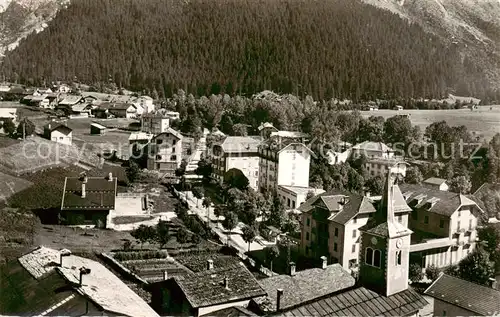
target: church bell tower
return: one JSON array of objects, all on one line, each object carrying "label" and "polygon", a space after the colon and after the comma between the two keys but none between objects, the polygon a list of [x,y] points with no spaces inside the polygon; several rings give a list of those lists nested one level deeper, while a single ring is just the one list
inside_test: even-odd
[{"label": "church bell tower", "polygon": [[389,296],[395,294],[408,288],[409,259],[410,247],[410,239],[412,231],[402,224],[395,220],[394,211],[394,201],[395,193],[400,190],[398,185],[394,184],[395,179],[389,171],[387,178],[381,206],[372,219],[364,226],[360,228],[361,232],[360,267],[359,278],[362,285],[379,293],[385,296]]}]

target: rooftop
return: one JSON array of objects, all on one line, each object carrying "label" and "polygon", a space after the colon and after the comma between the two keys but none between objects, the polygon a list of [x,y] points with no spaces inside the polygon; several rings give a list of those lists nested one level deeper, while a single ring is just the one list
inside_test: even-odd
[{"label": "rooftop", "polygon": [[323,191],[325,190],[321,189],[310,187],[290,186],[280,185],[278,186],[285,189],[299,195],[306,195],[310,192],[312,192],[315,194],[319,194],[325,192]]},{"label": "rooftop", "polygon": [[[64,256],[62,262],[62,266],[58,266],[60,259],[60,251],[48,248],[43,246],[19,258],[19,262],[24,268],[33,277],[43,283],[45,275],[56,271],[65,280],[67,284],[106,311],[125,316],[158,316],[147,303],[143,300],[116,276],[100,263],[86,258],[72,255]],[[90,269],[90,273],[83,276],[81,286],[79,283],[79,269],[83,267]],[[47,309],[51,306],[47,304]]]},{"label": "rooftop", "polygon": [[425,180],[424,179],[424,183],[429,184],[436,185],[440,185],[447,182],[445,181],[447,180],[440,178],[432,177]]},{"label": "rooftop", "polygon": [[461,307],[478,315],[489,316],[500,312],[500,291],[495,289],[474,283],[455,277],[448,275],[442,273],[431,285],[424,293],[435,298],[453,305]]},{"label": "rooftop", "polygon": [[[242,263],[230,266],[224,267],[217,269],[203,271],[184,277],[174,277],[175,282],[178,284],[193,308],[204,307],[253,298],[265,295],[265,292],[254,277]],[[225,277],[228,281],[228,288],[225,287],[224,282]]]},{"label": "rooftop", "polygon": [[156,138],[161,135],[170,134],[171,134],[179,139],[183,139],[183,137],[181,133],[170,127],[166,129],[168,130],[166,131],[161,133],[155,136],[154,138]]},{"label": "rooftop", "polygon": [[130,108],[131,106],[135,108],[135,106],[129,103],[121,102],[107,102],[99,104],[98,108],[104,110],[126,110]]},{"label": "rooftop", "polygon": [[73,105],[79,102],[82,98],[81,96],[73,95],[65,95],[63,99],[59,102],[59,105]]},{"label": "rooftop", "polygon": [[418,311],[428,304],[426,300],[419,294],[410,288],[390,296],[385,297],[363,287],[359,287],[304,305],[282,313],[280,316],[407,316]]},{"label": "rooftop", "polygon": [[115,205],[117,182],[117,178],[115,177],[110,181],[104,177],[87,177],[87,182],[85,187],[86,195],[84,199],[82,196],[82,179],[75,177],[67,177],[65,181],[63,193],[61,209],[63,210],[74,209],[90,209],[95,210],[110,209],[114,209]]},{"label": "rooftop", "polygon": [[296,131],[277,131],[275,132],[271,132],[271,137],[293,138],[305,138],[309,137],[309,135],[305,133]]},{"label": "rooftop", "polygon": [[224,140],[220,145],[225,153],[258,153],[258,147],[261,142],[260,137],[244,136],[227,136]]},{"label": "rooftop", "polygon": [[151,140],[154,136],[155,135],[143,132],[132,132],[129,137],[128,140],[130,141],[147,140]]},{"label": "rooftop", "polygon": [[[336,190],[332,190],[318,195],[309,199],[298,208],[302,212],[310,212],[314,210],[316,206],[324,208],[332,213],[328,219],[337,223],[344,224],[359,214],[373,213],[377,212],[371,200],[364,196],[346,191]],[[341,209],[341,202],[344,197],[346,202]]]},{"label": "rooftop", "polygon": [[364,142],[357,144],[353,147],[354,150],[375,151],[387,153],[385,152],[393,152],[393,150],[385,144],[381,142],[377,142],[365,141]]},{"label": "rooftop", "polygon": [[68,127],[63,123],[59,122],[50,122],[44,126],[44,129],[48,129],[51,132],[57,130],[64,134],[68,135],[68,134],[72,132],[72,129]]},{"label": "rooftop", "polygon": [[17,108],[0,108],[0,118],[16,118]]},{"label": "rooftop", "polygon": [[95,127],[102,130],[102,129],[106,129],[106,127],[98,123],[91,123],[91,126]]},{"label": "rooftop", "polygon": [[233,306],[231,307],[230,307],[215,311],[208,314],[201,316],[206,316],[227,317],[231,317],[252,316],[257,316],[257,315],[245,308],[240,306]]},{"label": "rooftop", "polygon": [[471,206],[477,206],[482,213],[482,209],[474,202],[474,197],[470,195],[464,195],[457,193],[449,192],[420,185],[414,184],[401,184],[401,190],[408,204],[413,208],[421,208],[426,207],[428,211],[445,216],[450,216],[460,207],[464,205]]},{"label": "rooftop", "polygon": [[283,289],[283,294],[281,298],[280,309],[290,308],[332,293],[354,286],[356,280],[339,264],[328,265],[325,269],[319,268],[315,268],[296,272],[295,276],[287,275],[279,275],[270,277],[259,281],[266,292],[267,296],[256,299],[255,301],[261,308],[265,312],[276,311],[277,293],[277,289]]}]

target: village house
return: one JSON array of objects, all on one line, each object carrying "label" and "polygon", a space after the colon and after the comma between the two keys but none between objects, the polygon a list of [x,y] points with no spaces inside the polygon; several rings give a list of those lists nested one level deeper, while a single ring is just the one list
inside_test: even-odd
[{"label": "village house", "polygon": [[261,142],[260,137],[246,136],[228,136],[219,144],[214,145],[211,154],[211,158],[213,166],[213,178],[217,180],[222,184],[226,172],[232,169],[237,169],[241,171],[249,181],[249,186],[256,191],[258,187],[259,171],[259,158],[258,147]]},{"label": "village house", "polygon": [[52,121],[44,126],[44,137],[47,139],[57,143],[68,145],[72,145],[72,129],[66,126],[65,124]]},{"label": "village house", "polygon": [[150,170],[155,170],[166,173],[164,175],[175,176],[175,170],[180,166],[182,159],[182,144],[183,136],[177,131],[169,127],[166,132],[161,133],[153,137],[147,147],[143,155],[147,155],[147,168]]},{"label": "village house", "polygon": [[379,158],[376,157],[372,158],[368,158],[364,166],[364,167],[368,174],[372,177],[380,176],[383,177],[389,172],[400,175],[404,177],[406,176],[407,165],[402,160],[395,158]]},{"label": "village house", "polygon": [[130,102],[140,108],[143,109],[140,114],[145,113],[145,114],[154,112],[155,111],[155,107],[153,103],[153,99],[151,97],[147,96],[139,96],[141,97],[136,97],[131,99]]},{"label": "village house", "polygon": [[[260,281],[266,291],[274,299],[255,303],[260,310],[254,309],[255,305],[249,305],[250,310],[271,313],[281,316],[419,316],[423,308],[428,305],[427,301],[408,285],[410,238],[412,231],[398,221],[393,204],[389,203],[376,211],[361,229],[358,280],[349,282],[349,273],[339,264],[334,265],[337,273],[330,276],[312,274],[306,270],[301,281],[293,278],[302,272],[294,272],[294,266],[291,262],[291,275],[290,282],[270,283],[272,287],[266,288],[269,279],[279,279],[275,276]],[[384,201],[392,202],[395,190],[394,179],[390,174],[387,180]],[[327,270],[327,258],[323,257],[323,270]]]},{"label": "village house", "polygon": [[496,282],[494,278],[490,279],[491,286],[489,287],[464,280],[456,277],[441,273],[439,277],[425,290],[424,294],[434,298],[434,303],[433,316],[448,316],[452,317],[463,316],[498,316],[500,313],[500,291],[496,289]]},{"label": "village house", "polygon": [[137,107],[132,104],[126,103],[116,103],[106,102],[98,105],[98,107],[93,110],[95,117],[100,118],[108,118],[112,117],[123,118],[133,118],[137,117]]},{"label": "village house", "polygon": [[160,113],[148,113],[141,116],[141,131],[148,133],[155,134],[159,134],[166,131],[170,126],[170,120],[167,116]]},{"label": "village house", "polygon": [[16,260],[3,264],[0,270],[0,288],[2,292],[0,299],[0,315],[5,316],[106,316],[155,317],[159,316],[147,303],[121,280],[103,265],[97,261],[74,255],[67,249],[57,250],[41,246],[35,250],[22,256]]},{"label": "village house", "polygon": [[443,191],[448,191],[449,189],[449,185],[447,184],[445,179],[437,178],[435,177],[431,177],[433,178],[429,178],[423,181],[423,184],[426,186],[437,189]]},{"label": "village house", "polygon": [[433,265],[439,268],[456,264],[474,250],[476,243],[479,220],[484,212],[480,206],[474,201],[474,197],[413,184],[401,184],[401,190],[406,201],[412,209],[409,226],[413,231],[412,242],[410,249],[412,263],[418,263],[424,268]]},{"label": "village house", "polygon": [[261,123],[258,128],[258,130],[262,139],[265,140],[266,140],[270,137],[272,132],[276,132],[280,131],[276,128],[275,128],[273,124],[268,122],[264,122],[266,123]]},{"label": "village house", "polygon": [[266,294],[253,275],[244,265],[240,263],[217,268],[213,266],[213,261],[209,260],[207,265],[209,265],[209,269],[195,273],[183,276],[177,276],[170,278],[166,277],[164,281],[158,282],[149,286],[152,294],[152,307],[161,315],[192,316],[197,316],[208,315],[213,316],[215,312],[232,307],[245,307],[254,298],[262,296]]},{"label": "village house", "polygon": [[64,84],[59,84],[61,85],[56,85],[53,87],[53,91],[60,93],[62,93],[66,94],[71,92],[71,88],[68,85]]},{"label": "village house", "polygon": [[369,158],[379,158],[388,159],[394,157],[394,150],[389,147],[385,144],[381,142],[364,141],[364,142],[357,144],[352,147],[352,155],[355,159],[363,155]]},{"label": "village house", "polygon": [[66,177],[62,197],[61,210],[60,215],[63,223],[69,225],[87,225],[94,226],[98,228],[106,228],[108,223],[108,217],[111,212],[115,210],[115,202],[117,194],[117,177],[114,177],[110,172],[106,177],[88,177],[84,174],[79,177]]}]

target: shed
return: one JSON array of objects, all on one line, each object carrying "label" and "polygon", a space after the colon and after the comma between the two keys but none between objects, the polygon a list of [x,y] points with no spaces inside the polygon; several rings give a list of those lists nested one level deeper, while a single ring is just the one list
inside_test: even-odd
[{"label": "shed", "polygon": [[97,123],[91,123],[90,128],[90,134],[93,135],[104,135],[106,131],[107,128],[104,126]]}]

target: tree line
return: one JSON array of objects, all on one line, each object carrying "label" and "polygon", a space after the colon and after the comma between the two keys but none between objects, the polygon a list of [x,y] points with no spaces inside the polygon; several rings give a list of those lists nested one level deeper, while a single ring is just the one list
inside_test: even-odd
[{"label": "tree line", "polygon": [[4,78],[17,82],[40,85],[54,80],[73,81],[97,85],[103,82],[165,98],[170,97],[179,89],[198,96],[221,93],[247,95],[269,89],[285,94],[292,93],[300,96],[311,95],[316,99],[347,98],[357,101],[364,100],[403,98],[440,98],[451,92],[461,95],[474,95],[483,99],[500,100],[500,93],[491,90],[483,75],[483,69],[466,57],[462,58],[456,47],[445,44],[431,34],[426,33],[417,25],[402,19],[396,15],[355,0],[284,1],[272,0],[266,2],[230,0],[211,2],[200,0],[185,1],[141,0],[77,0],[60,12],[44,31],[29,36],[15,49],[6,53],[1,69]]}]

